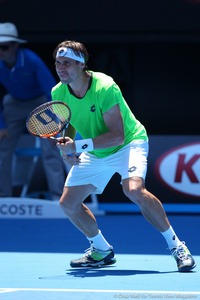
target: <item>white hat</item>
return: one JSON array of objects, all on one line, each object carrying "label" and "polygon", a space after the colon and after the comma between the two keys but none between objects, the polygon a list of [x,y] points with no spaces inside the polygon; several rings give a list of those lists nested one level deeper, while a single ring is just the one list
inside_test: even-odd
[{"label": "white hat", "polygon": [[0,23],[0,43],[2,42],[6,42],[15,41],[19,43],[26,43],[27,41],[18,38],[18,31],[16,27],[13,23],[8,22],[6,23]]}]

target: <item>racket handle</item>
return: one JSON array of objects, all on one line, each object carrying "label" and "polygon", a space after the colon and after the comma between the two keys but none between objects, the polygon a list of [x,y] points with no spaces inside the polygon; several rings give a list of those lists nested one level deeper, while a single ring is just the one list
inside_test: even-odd
[{"label": "racket handle", "polygon": [[58,143],[58,139],[52,136],[50,137],[49,138],[57,141]]},{"label": "racket handle", "polygon": [[65,134],[66,130],[63,130],[63,135],[62,133],[63,141],[65,144]]},{"label": "racket handle", "polygon": [[49,139],[53,140],[57,142],[61,142],[55,137],[52,136],[48,137],[40,137],[43,139]]}]

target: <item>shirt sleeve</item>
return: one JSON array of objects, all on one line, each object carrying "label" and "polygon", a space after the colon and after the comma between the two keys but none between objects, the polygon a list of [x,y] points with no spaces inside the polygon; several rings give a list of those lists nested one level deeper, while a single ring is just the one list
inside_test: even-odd
[{"label": "shirt sleeve", "polygon": [[103,96],[102,105],[102,113],[104,113],[106,112],[112,107],[120,102],[120,99],[122,96],[121,92],[119,88],[116,84],[113,84],[106,92],[104,98]]}]

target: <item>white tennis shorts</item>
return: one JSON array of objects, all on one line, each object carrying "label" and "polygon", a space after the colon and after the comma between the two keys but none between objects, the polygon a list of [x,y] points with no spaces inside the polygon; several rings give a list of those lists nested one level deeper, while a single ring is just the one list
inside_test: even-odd
[{"label": "white tennis shorts", "polygon": [[104,158],[100,158],[87,152],[83,152],[80,156],[81,160],[81,163],[72,167],[66,179],[65,186],[72,186],[92,184],[96,187],[95,194],[101,194],[104,190],[106,186],[111,178],[115,173],[119,173],[122,180],[126,178],[135,177],[140,177],[145,180],[147,169],[147,159],[149,147],[148,145],[148,141],[143,141],[139,140],[137,141],[133,141],[115,153],[109,156]]}]

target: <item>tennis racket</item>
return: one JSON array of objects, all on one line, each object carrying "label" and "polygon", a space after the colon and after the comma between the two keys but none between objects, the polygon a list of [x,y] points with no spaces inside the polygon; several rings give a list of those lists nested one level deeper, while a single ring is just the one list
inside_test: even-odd
[{"label": "tennis racket", "polygon": [[35,136],[43,138],[51,138],[57,140],[57,138],[55,137],[58,133],[63,132],[62,137],[63,137],[63,141],[65,141],[65,132],[69,124],[71,116],[71,113],[69,108],[64,102],[60,101],[51,101],[43,104],[34,109],[28,116],[26,122],[26,126],[29,133]]}]

